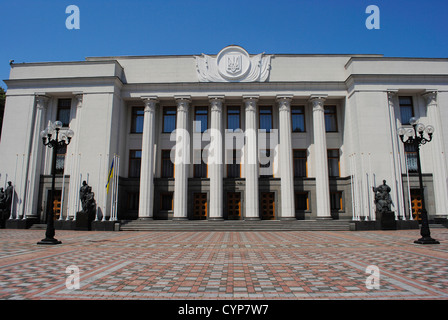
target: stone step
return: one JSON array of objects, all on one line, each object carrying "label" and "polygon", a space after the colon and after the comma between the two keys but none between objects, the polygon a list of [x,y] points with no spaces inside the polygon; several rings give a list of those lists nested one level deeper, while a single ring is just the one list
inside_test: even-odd
[{"label": "stone step", "polygon": [[125,231],[292,231],[296,230],[301,231],[349,231],[349,221],[340,220],[320,221],[309,220],[281,221],[233,221],[229,220],[221,221],[198,221],[190,220],[186,221],[156,220],[150,221],[138,220],[134,220],[129,222],[124,223],[120,226],[120,230]]}]

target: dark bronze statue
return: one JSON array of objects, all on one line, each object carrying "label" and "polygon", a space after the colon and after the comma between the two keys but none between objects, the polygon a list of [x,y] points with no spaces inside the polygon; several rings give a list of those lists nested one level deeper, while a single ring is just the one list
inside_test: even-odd
[{"label": "dark bronze statue", "polygon": [[87,181],[83,181],[83,184],[80,189],[80,198],[82,206],[82,212],[86,213],[90,214],[88,215],[94,214],[95,210],[96,202],[94,198],[94,193],[92,192],[92,188],[85,182]]},{"label": "dark bronze statue", "polygon": [[386,184],[386,180],[383,180],[383,184],[377,187],[373,187],[373,191],[375,192],[375,198],[374,202],[376,206],[376,213],[379,214],[383,214],[391,211],[391,206],[392,202],[390,194],[391,188]]}]

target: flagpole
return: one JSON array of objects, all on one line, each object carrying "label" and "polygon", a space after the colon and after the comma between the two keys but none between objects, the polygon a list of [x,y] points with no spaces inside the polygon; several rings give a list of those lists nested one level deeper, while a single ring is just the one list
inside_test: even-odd
[{"label": "flagpole", "polygon": [[[102,221],[106,221],[106,217],[107,201],[107,197],[108,193],[107,192],[107,188],[108,184],[106,184],[106,187],[104,191],[105,196],[104,197],[104,206],[102,214]],[[108,162],[109,154],[107,154],[106,157],[106,163]],[[108,178],[109,181],[110,172],[109,170],[107,178]]]},{"label": "flagpole", "polygon": [[409,204],[409,220],[411,220],[413,219],[412,212],[412,203],[410,189],[409,173],[408,162],[408,155],[409,154],[405,153],[405,158],[407,181],[408,196]]},{"label": "flagpole", "polygon": [[63,171],[62,189],[61,194],[62,192],[61,196],[60,211],[60,216],[58,220],[63,220],[62,215],[63,217],[63,206],[64,200],[65,184],[65,175]]},{"label": "flagpole", "polygon": [[120,177],[120,157],[121,156],[117,155],[117,168],[116,181],[115,196],[115,200],[114,217],[114,221],[117,221],[118,217],[117,211],[118,197],[118,189]]},{"label": "flagpole", "polygon": [[[98,188],[100,188],[101,182],[101,178],[100,180],[101,175],[102,159],[102,155],[100,152],[99,157],[99,163],[98,180]],[[98,218],[99,209],[98,211],[98,203],[97,206],[95,221],[96,221],[100,220]],[[99,192],[98,195],[100,194]],[[99,199],[98,200],[99,202]]]},{"label": "flagpole", "polygon": [[351,187],[352,205],[352,220],[355,220],[354,201],[353,186],[353,176],[352,159],[352,155],[349,155],[349,159],[350,177]]},{"label": "flagpole", "polygon": [[[13,211],[15,196],[16,190],[15,192],[17,170],[18,156],[20,155],[16,154],[16,162],[15,166],[14,181],[14,185],[12,197],[10,213],[10,218],[8,219],[13,219]],[[7,176],[6,174],[5,181],[5,191],[6,189],[7,180]]]}]

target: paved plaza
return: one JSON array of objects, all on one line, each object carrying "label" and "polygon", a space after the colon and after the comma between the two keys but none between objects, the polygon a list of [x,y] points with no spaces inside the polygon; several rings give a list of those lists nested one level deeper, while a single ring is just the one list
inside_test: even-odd
[{"label": "paved plaza", "polygon": [[[44,237],[44,230],[20,230],[0,229],[0,299],[164,299],[192,300],[207,299],[283,299],[448,299],[448,228],[433,228],[432,237],[440,241],[440,245],[417,245],[412,242],[420,237],[419,230],[347,232],[343,231],[325,232],[310,231],[304,232],[140,232],[103,232],[57,231],[56,238],[63,243],[57,246],[40,246],[35,244]],[[68,268],[75,266],[79,269],[79,290],[69,287],[75,284],[74,275]],[[375,278],[378,273],[366,273],[367,266],[377,266],[379,273],[379,278]]]}]

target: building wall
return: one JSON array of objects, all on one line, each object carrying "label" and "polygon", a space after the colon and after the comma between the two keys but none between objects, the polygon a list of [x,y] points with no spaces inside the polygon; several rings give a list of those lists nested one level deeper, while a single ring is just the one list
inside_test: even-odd
[{"label": "building wall", "polygon": [[[392,188],[393,208],[399,217],[409,211],[408,189],[403,146],[396,135],[396,129],[401,126],[398,99],[399,95],[409,95],[413,97],[416,116],[425,124],[433,124],[436,130],[433,141],[422,147],[422,167],[429,214],[443,216],[448,215],[448,164],[445,152],[448,148],[448,134],[443,125],[448,118],[448,64],[446,59],[432,59],[386,58],[376,55],[273,55],[270,74],[267,82],[239,83],[200,83],[197,78],[195,56],[135,57],[99,57],[77,62],[12,64],[10,79],[5,81],[8,87],[0,152],[0,186],[13,179],[17,194],[15,208],[22,215],[42,217],[50,181],[52,152],[35,137],[38,96],[49,97],[41,117],[44,127],[51,121],[56,121],[57,98],[72,98],[70,126],[76,133],[67,149],[65,165],[64,209],[72,218],[78,208],[77,195],[81,181],[87,179],[93,189],[100,214],[110,215],[111,197],[104,189],[114,153],[120,155],[119,218],[137,218],[139,213],[129,207],[129,195],[139,191],[139,178],[129,178],[129,150],[141,149],[142,135],[130,133],[131,111],[132,106],[144,106],[142,96],[157,95],[154,154],[154,218],[172,218],[174,212],[161,212],[159,193],[174,191],[174,179],[161,179],[160,151],[175,146],[169,135],[161,132],[163,106],[176,106],[175,95],[191,95],[188,129],[192,133],[194,107],[210,105],[208,97],[212,95],[224,95],[223,114],[223,128],[226,128],[225,118],[227,106],[241,105],[241,126],[245,131],[244,95],[259,95],[258,105],[271,105],[273,109],[273,127],[279,130],[279,114],[276,96],[288,94],[293,97],[291,105],[305,105],[306,132],[291,134],[292,149],[308,149],[308,178],[294,180],[294,191],[309,191],[309,211],[297,213],[297,217],[311,219],[317,218],[315,133],[313,126],[313,110],[309,100],[311,95],[322,94],[327,96],[325,104],[338,106],[338,131],[326,134],[327,149],[340,149],[340,178],[329,180],[330,190],[343,191],[344,206],[337,218],[351,218],[353,214],[372,215],[373,209],[371,187],[385,180]],[[279,169],[271,179],[259,179],[259,191],[271,191],[275,193],[277,216],[281,216],[281,173]],[[191,211],[192,194],[196,191],[212,192],[208,179],[193,179],[193,166],[190,166],[188,196]],[[245,166],[241,165],[241,179],[227,179],[224,169],[224,193],[232,191],[245,192]],[[437,106],[430,111],[425,92],[437,91]],[[411,174],[410,181],[411,187],[416,185],[416,176]],[[57,178],[57,188],[62,188],[62,175]],[[37,176],[35,184],[29,185],[33,174]]]}]

